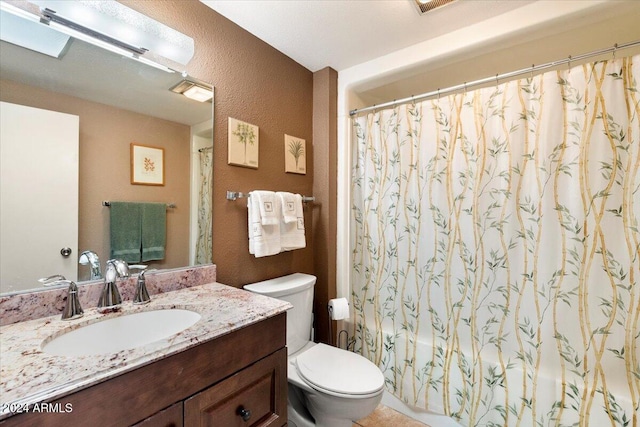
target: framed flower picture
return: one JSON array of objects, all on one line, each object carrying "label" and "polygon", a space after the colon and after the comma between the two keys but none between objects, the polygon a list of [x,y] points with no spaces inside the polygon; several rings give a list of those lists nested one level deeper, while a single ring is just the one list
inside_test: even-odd
[{"label": "framed flower picture", "polygon": [[164,186],[164,149],[162,148],[131,143],[131,184],[144,185],[151,185]]}]

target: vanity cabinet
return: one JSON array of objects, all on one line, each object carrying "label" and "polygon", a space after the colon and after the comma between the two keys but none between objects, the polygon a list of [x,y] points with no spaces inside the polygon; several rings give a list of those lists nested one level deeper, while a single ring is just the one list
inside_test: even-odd
[{"label": "vanity cabinet", "polygon": [[60,413],[24,413],[15,415],[0,422],[0,427],[19,426],[78,426],[93,425],[121,427],[134,425],[141,427],[219,426],[223,427],[244,426],[285,426],[287,421],[287,380],[286,323],[285,312],[201,344],[195,343],[194,347],[51,402],[53,408],[72,408],[71,411]]},{"label": "vanity cabinet", "polygon": [[286,416],[279,412],[276,392],[280,378],[286,378],[286,349],[282,349],[227,379],[188,399],[184,403],[184,427],[214,426],[237,427],[246,426],[280,426],[286,424]]},{"label": "vanity cabinet", "polygon": [[179,402],[157,413],[134,425],[133,427],[184,427],[183,416],[183,403]]}]

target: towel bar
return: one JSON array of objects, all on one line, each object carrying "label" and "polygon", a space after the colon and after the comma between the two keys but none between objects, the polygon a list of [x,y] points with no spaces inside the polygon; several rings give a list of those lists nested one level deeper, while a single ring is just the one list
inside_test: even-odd
[{"label": "towel bar", "polygon": [[[226,195],[226,199],[230,201],[234,201],[240,198],[245,198],[249,196],[249,195],[250,194],[241,192],[227,191]],[[306,203],[309,202],[313,202],[315,201],[315,197],[311,196],[301,196],[302,198],[302,202]]]},{"label": "towel bar", "polygon": [[[102,201],[102,206],[109,207],[111,206],[111,202],[109,201]],[[166,204],[167,208],[176,208],[176,204],[174,203],[170,203]]]}]

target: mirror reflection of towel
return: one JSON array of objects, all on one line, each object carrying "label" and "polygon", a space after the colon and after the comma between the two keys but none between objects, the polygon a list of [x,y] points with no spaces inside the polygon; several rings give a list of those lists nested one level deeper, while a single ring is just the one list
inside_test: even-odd
[{"label": "mirror reflection of towel", "polygon": [[111,202],[110,215],[110,258],[121,259],[129,263],[135,263],[165,259],[166,233],[166,204],[162,203],[116,202]]},{"label": "mirror reflection of towel", "polygon": [[129,263],[141,261],[141,226],[140,228],[141,215],[140,204],[132,202],[111,202],[110,213],[110,259],[121,259]]},{"label": "mirror reflection of towel", "polygon": [[157,260],[161,260],[165,258],[166,233],[166,204],[162,203],[141,203],[141,230],[142,262]]}]

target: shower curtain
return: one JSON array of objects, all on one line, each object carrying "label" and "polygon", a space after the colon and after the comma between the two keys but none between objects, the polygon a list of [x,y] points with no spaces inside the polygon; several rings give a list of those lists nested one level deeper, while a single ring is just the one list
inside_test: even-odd
[{"label": "shower curtain", "polygon": [[356,118],[353,123],[351,234],[351,281],[355,350],[376,363],[384,373],[387,390],[410,405],[449,415],[465,426],[639,426],[640,378],[640,130],[640,56],[598,62],[510,81],[491,87],[392,108]]},{"label": "shower curtain", "polygon": [[198,218],[197,216],[198,233],[196,243],[196,249],[195,264],[204,264],[212,262],[212,185],[213,149],[204,149],[199,152],[200,176],[200,184],[198,204]]}]

